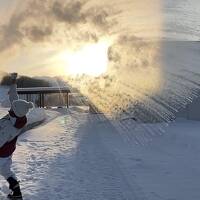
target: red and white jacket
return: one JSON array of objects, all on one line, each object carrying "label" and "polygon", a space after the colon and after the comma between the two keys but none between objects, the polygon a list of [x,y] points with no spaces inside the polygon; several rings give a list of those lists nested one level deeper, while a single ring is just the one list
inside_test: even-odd
[{"label": "red and white jacket", "polygon": [[0,157],[8,157],[12,155],[16,148],[16,145],[17,139],[20,134],[23,127],[25,127],[25,126],[27,122],[27,117],[25,116],[21,117],[17,117],[13,111],[11,109],[9,112],[9,115],[6,116],[0,120]]}]

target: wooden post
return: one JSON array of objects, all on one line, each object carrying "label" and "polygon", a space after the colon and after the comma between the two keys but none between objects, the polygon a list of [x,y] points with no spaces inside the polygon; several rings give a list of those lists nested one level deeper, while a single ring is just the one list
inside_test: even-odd
[{"label": "wooden post", "polygon": [[66,97],[67,95],[66,101],[67,99],[67,108],[69,108],[69,93],[67,92]]},{"label": "wooden post", "polygon": [[42,106],[42,98],[41,100],[42,97],[40,92],[39,97],[39,103],[40,109]]},{"label": "wooden post", "polygon": [[42,105],[43,109],[45,106],[44,97],[44,93],[42,93]]},{"label": "wooden post", "polygon": [[43,93],[41,93],[41,107],[43,107]]}]

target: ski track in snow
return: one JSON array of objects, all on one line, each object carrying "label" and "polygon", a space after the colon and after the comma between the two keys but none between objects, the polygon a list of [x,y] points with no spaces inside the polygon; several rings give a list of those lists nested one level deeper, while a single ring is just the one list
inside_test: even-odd
[{"label": "ski track in snow", "polygon": [[[130,179],[132,175],[127,173],[123,165],[119,163],[119,156],[114,154],[118,153],[113,151],[111,146],[105,142],[109,140],[109,134],[105,133],[101,136],[97,129],[97,124],[90,118],[88,114],[78,114],[79,120],[69,115],[59,117],[53,121],[45,125],[29,131],[20,138],[17,149],[14,156],[14,163],[13,167],[21,181],[21,186],[25,200],[45,200],[47,199],[58,200],[66,199],[71,200],[113,200],[141,200],[145,199],[141,190],[133,180],[134,177]],[[1,194],[4,197],[8,191],[4,184]],[[109,125],[104,125],[103,130],[110,129]]]}]

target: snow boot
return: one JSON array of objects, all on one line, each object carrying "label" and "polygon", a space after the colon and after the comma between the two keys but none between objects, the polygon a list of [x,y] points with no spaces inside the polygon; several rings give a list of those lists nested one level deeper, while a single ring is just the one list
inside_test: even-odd
[{"label": "snow boot", "polygon": [[22,199],[22,196],[19,184],[19,182],[12,177],[9,177],[7,180],[9,184],[9,189],[12,191],[9,195],[8,193],[8,198],[11,199]]}]

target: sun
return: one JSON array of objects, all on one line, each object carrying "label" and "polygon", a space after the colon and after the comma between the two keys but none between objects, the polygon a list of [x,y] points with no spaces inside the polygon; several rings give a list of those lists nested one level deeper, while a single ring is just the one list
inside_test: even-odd
[{"label": "sun", "polygon": [[84,74],[92,76],[98,76],[106,72],[107,71],[108,63],[108,49],[110,45],[109,42],[105,41],[99,41],[101,42],[86,45],[79,49],[78,51],[72,52],[65,50],[60,53],[57,58],[58,60],[62,61],[66,73],[74,76]]}]

